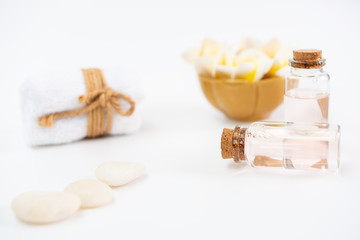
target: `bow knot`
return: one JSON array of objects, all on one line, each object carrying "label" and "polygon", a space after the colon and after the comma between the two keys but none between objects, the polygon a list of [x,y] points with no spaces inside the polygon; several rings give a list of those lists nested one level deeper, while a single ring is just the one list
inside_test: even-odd
[{"label": "bow knot", "polygon": [[103,92],[100,96],[100,105],[103,107],[105,107],[108,102],[109,102],[110,98],[112,98],[114,93],[113,92],[111,88],[106,88],[104,92],[104,94]]},{"label": "bow knot", "polygon": [[84,95],[79,96],[79,98],[78,99],[81,104],[89,104],[95,101],[98,101],[100,106],[103,107],[105,107],[109,102],[111,103],[110,99],[114,97],[116,98],[115,92],[110,88],[108,86],[106,89],[96,90],[89,92]]}]

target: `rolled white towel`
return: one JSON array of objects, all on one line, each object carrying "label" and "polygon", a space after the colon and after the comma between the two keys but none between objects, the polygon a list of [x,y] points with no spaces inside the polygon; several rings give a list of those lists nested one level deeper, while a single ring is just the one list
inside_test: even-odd
[{"label": "rolled white towel", "polygon": [[[81,69],[70,71],[53,71],[43,74],[30,77],[23,82],[20,89],[24,129],[26,141],[29,145],[45,145],[66,143],[79,140],[85,138],[87,134],[87,114],[55,120],[52,128],[48,127],[39,126],[38,118],[47,114],[72,110],[84,107],[84,105],[79,103],[78,96],[86,94],[86,87],[84,77]],[[136,131],[140,128],[141,122],[141,118],[139,110],[142,96],[136,83],[136,79],[131,78],[126,74],[121,74],[121,70],[113,68],[102,68],[107,85],[115,91],[128,95],[136,102],[135,110],[131,116],[121,116],[113,110],[113,120],[110,135],[128,134]],[[130,107],[128,102],[118,99],[121,105],[125,111]]]}]

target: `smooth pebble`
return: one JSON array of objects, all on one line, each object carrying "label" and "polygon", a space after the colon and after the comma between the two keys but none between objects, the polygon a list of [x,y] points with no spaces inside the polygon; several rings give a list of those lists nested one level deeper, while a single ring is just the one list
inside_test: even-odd
[{"label": "smooth pebble", "polygon": [[124,185],[133,181],[139,177],[143,174],[145,170],[145,166],[141,163],[129,162],[106,162],[97,167],[96,171],[96,175],[97,179],[111,186],[119,186]]},{"label": "smooth pebble", "polygon": [[95,179],[84,179],[86,180],[81,180],[74,182],[70,184],[65,188],[65,192],[71,193],[79,197],[81,201],[81,208],[92,208],[101,206],[106,204],[112,201],[113,197],[112,189],[107,185],[102,182]]},{"label": "smooth pebble", "polygon": [[32,223],[43,224],[50,223],[62,220],[70,216],[76,212],[80,207],[81,202],[79,198],[72,194],[64,192],[55,192],[37,191],[32,192],[27,192],[19,195],[13,199],[12,204],[12,209],[16,216],[20,219],[26,222]]}]

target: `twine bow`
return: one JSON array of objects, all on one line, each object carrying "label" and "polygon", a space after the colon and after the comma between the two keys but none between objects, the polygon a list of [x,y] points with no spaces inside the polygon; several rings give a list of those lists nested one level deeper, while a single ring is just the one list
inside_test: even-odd
[{"label": "twine bow", "polygon": [[[87,137],[95,137],[108,134],[112,127],[113,108],[118,114],[125,116],[129,116],[135,111],[135,102],[131,97],[113,90],[107,86],[101,70],[94,68],[89,69],[83,69],[86,85],[88,90],[86,94],[79,96],[78,100],[82,104],[87,104],[82,108],[50,114],[40,117],[38,120],[40,126],[48,127],[52,127],[55,120],[68,117],[77,116],[87,113],[88,115],[88,128]],[[124,111],[118,99],[122,99],[130,104],[130,108],[126,111]],[[105,119],[108,121],[105,129]]]}]

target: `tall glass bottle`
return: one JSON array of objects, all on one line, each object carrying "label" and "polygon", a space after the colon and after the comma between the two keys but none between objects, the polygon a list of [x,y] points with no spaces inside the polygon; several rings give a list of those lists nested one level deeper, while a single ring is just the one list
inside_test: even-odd
[{"label": "tall glass bottle", "polygon": [[328,74],[324,72],[323,67],[325,64],[325,59],[322,58],[322,50],[307,49],[303,50],[293,50],[293,59],[288,60],[291,67],[290,73],[286,77],[286,81],[284,101],[285,109],[285,121],[292,122],[320,122],[318,123],[328,122],[329,90],[329,82],[330,78]]},{"label": "tall glass bottle", "polygon": [[221,140],[221,151],[223,159],[233,158],[235,162],[246,161],[253,167],[276,168],[307,170],[313,170],[336,171],[339,166],[339,153],[340,127],[337,125],[330,125],[326,123],[301,123],[279,122],[255,122],[246,129],[236,125],[235,129],[224,129]]}]

